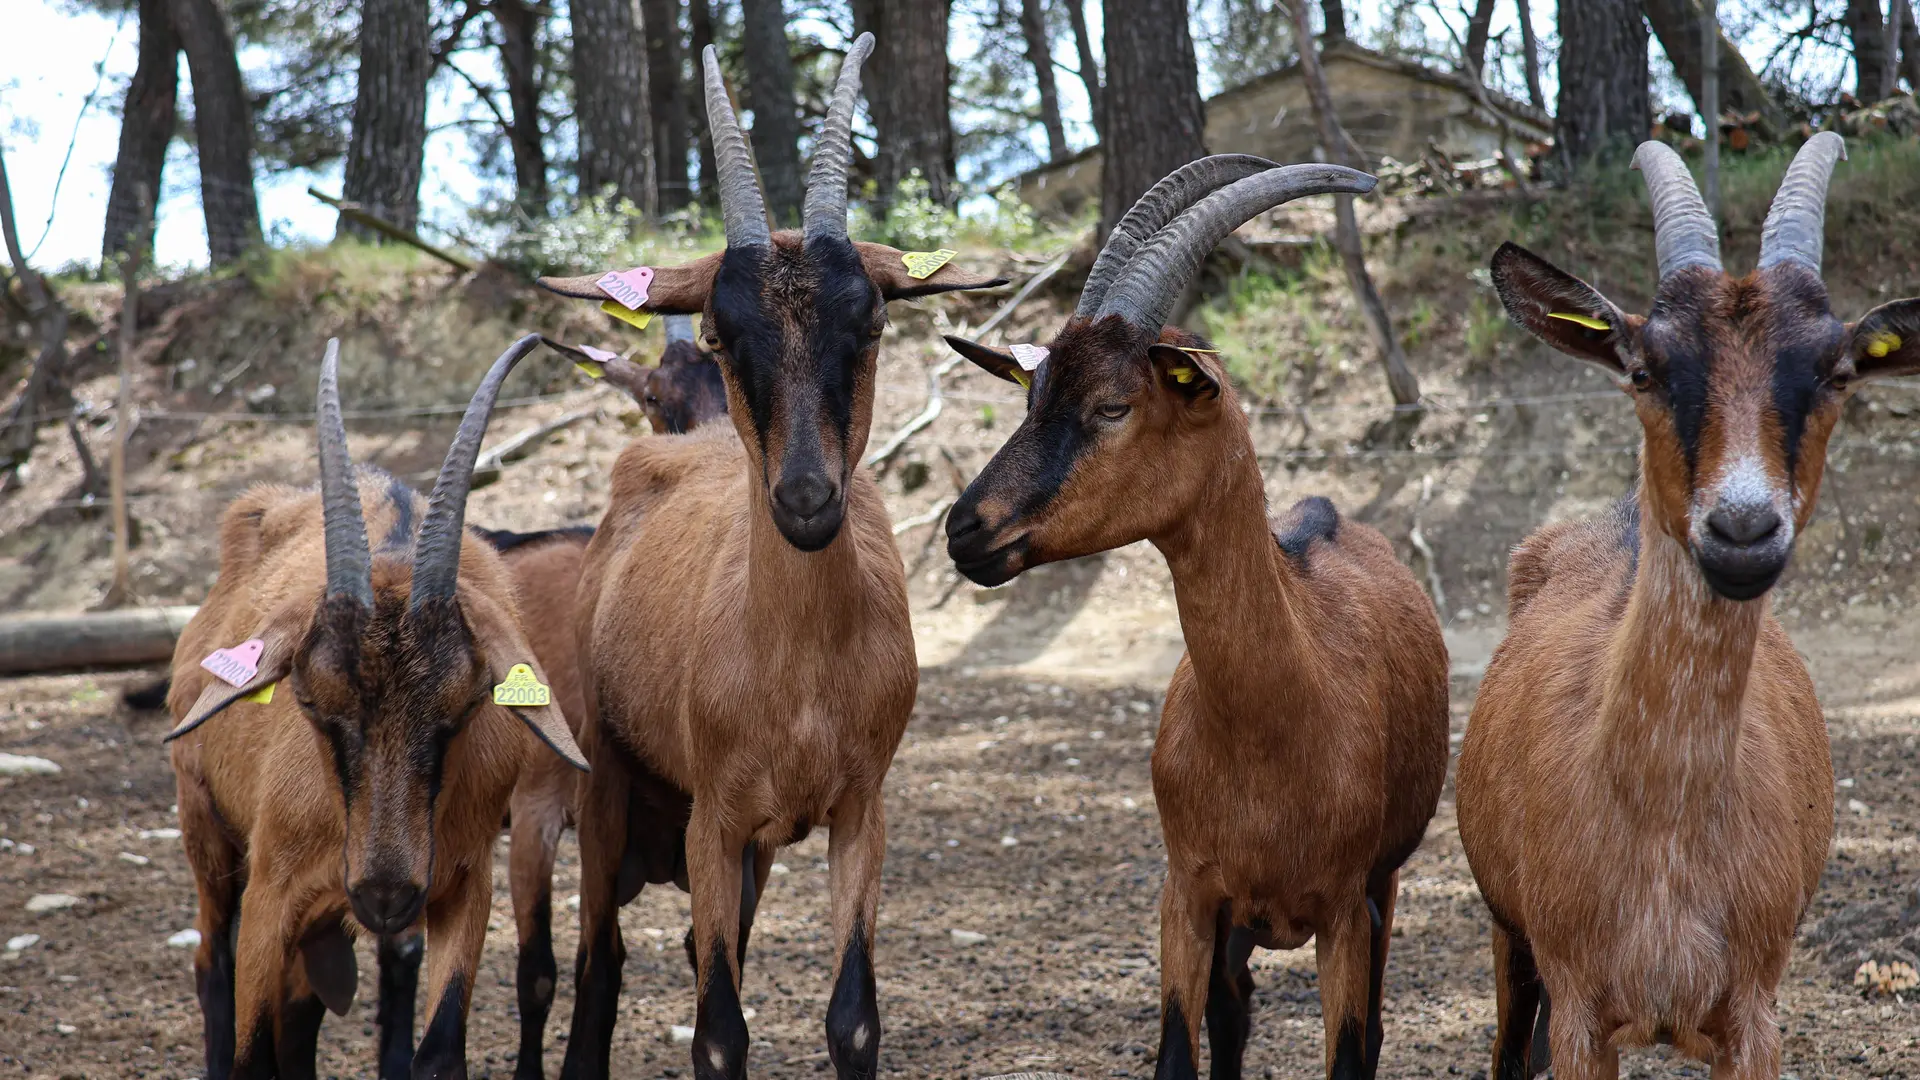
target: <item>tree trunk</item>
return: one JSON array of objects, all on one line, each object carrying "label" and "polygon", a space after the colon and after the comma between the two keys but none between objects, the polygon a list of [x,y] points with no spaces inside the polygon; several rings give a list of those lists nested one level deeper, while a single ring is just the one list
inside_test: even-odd
[{"label": "tree trunk", "polygon": [[1041,0],[1022,0],[1021,23],[1029,62],[1034,67],[1040,103],[1042,123],[1047,136],[1049,160],[1057,161],[1066,156],[1068,149],[1054,76],[1051,44]]},{"label": "tree trunk", "polygon": [[[1901,74],[1901,55],[1911,47],[1903,45],[1903,37],[1911,11],[1911,3],[1907,0],[1890,0],[1887,24],[1887,39],[1884,74],[1881,81],[1886,94],[1890,96],[1898,92],[1898,85]],[[1915,89],[1920,89],[1920,83],[1914,83]]]},{"label": "tree trunk", "polygon": [[1104,96],[1100,69],[1093,53],[1084,7],[1087,0],[1065,0],[1073,29],[1080,68],[1079,74],[1090,103],[1090,119],[1097,137],[1103,137],[1105,121],[1102,105]]},{"label": "tree trunk", "polygon": [[1558,0],[1558,23],[1562,40],[1573,44],[1560,50],[1557,138],[1563,168],[1569,170],[1605,152],[1628,153],[1649,134],[1651,114],[1647,32],[1637,0]]},{"label": "tree trunk", "polygon": [[251,106],[238,63],[234,42],[225,18],[215,0],[170,0],[169,9],[190,66],[194,105],[194,121],[210,260],[215,267],[233,262],[260,238],[260,220],[252,166],[254,132]]},{"label": "tree trunk", "polygon": [[[1388,314],[1366,268],[1362,240],[1354,211],[1353,196],[1336,196],[1336,242],[1349,283],[1387,375],[1390,393],[1396,406],[1415,405],[1421,400],[1418,380],[1410,370]],[[1301,69],[1327,161],[1353,168],[1364,168],[1365,163],[1354,158],[1352,141],[1340,124],[1319,58],[1313,46],[1308,10],[1303,2],[1295,2],[1291,10]],[[1329,35],[1323,42],[1336,41]]]},{"label": "tree trunk", "polygon": [[1916,22],[1915,5],[1909,1],[1902,19],[1901,70],[1907,80],[1910,91],[1920,95],[1920,26]]},{"label": "tree trunk", "polygon": [[692,81],[685,96],[687,122],[695,135],[699,165],[699,195],[702,203],[710,207],[718,207],[717,174],[711,136],[704,108],[704,96],[701,91],[703,75],[702,65],[705,48],[714,42],[711,0],[689,0],[690,47],[693,59]]},{"label": "tree trunk", "polygon": [[193,607],[161,607],[70,615],[9,615],[0,619],[0,673],[12,674],[80,667],[150,663],[169,659],[180,634],[197,609]]},{"label": "tree trunk", "polygon": [[1321,0],[1324,29],[1323,40],[1329,44],[1347,39],[1347,30],[1342,0]]},{"label": "tree trunk", "polygon": [[1704,0],[1698,25],[1697,41],[1705,54],[1702,66],[1702,89],[1696,101],[1704,121],[1704,197],[1709,215],[1716,221],[1720,219],[1720,146],[1717,121],[1722,105],[1719,71],[1720,34],[1716,0]]},{"label": "tree trunk", "polygon": [[1469,75],[1484,84],[1486,80],[1484,74],[1495,0],[1476,0],[1475,8],[1470,12],[1465,45],[1464,66]]},{"label": "tree trunk", "polygon": [[657,203],[662,212],[681,209],[690,201],[688,170],[688,129],[681,68],[679,6],[677,0],[641,0],[648,59],[649,112],[653,122]]},{"label": "tree trunk", "polygon": [[[1701,43],[1704,12],[1697,0],[1642,0],[1642,10],[1699,109],[1703,91]],[[1730,108],[1742,114],[1761,112],[1761,125],[1767,133],[1783,133],[1787,125],[1785,115],[1737,49],[1722,30],[1715,45],[1721,109]]]},{"label": "tree trunk", "polygon": [[42,401],[67,368],[66,332],[69,324],[66,309],[51,292],[44,279],[27,263],[21,248],[3,152],[0,152],[0,237],[14,273],[21,283],[28,306],[28,314],[40,331],[41,344],[25,386],[0,424],[0,492],[16,477],[16,468],[28,460],[34,445]]},{"label": "tree trunk", "polygon": [[572,68],[579,147],[579,190],[583,197],[609,190],[648,213],[653,212],[652,151],[648,118],[645,45],[632,0],[571,0],[572,40]]},{"label": "tree trunk", "polygon": [[541,125],[538,34],[546,16],[544,8],[537,9],[524,0],[491,0],[489,8],[501,30],[500,56],[511,110],[511,121],[506,131],[514,160],[517,202],[525,213],[537,218],[546,216],[548,196],[548,165]]},{"label": "tree trunk", "polygon": [[1105,0],[1106,120],[1103,142],[1101,237],[1105,235],[1147,189],[1178,167],[1205,155],[1204,108],[1197,84],[1197,67],[1185,0]]},{"label": "tree trunk", "polygon": [[1515,0],[1522,37],[1524,71],[1530,102],[1535,109],[1546,112],[1548,108],[1539,76],[1540,69],[1538,43],[1531,20],[1529,0]]},{"label": "tree trunk", "polygon": [[950,0],[854,0],[852,5],[856,29],[875,33],[876,45],[865,86],[877,142],[875,170],[881,200],[890,200],[899,182],[917,168],[927,183],[932,200],[950,206],[954,200],[955,150],[948,108],[949,67],[947,46]]},{"label": "tree trunk", "polygon": [[125,249],[153,223],[167,149],[175,132],[179,38],[168,13],[167,0],[139,0],[139,50],[136,70],[128,88],[106,215],[102,247],[103,258],[110,259]]},{"label": "tree trunk", "polygon": [[800,131],[794,75],[783,0],[742,0],[742,41],[747,78],[747,104],[753,111],[751,143],[769,210],[778,227],[791,227],[799,223],[804,187],[798,144]]},{"label": "tree trunk", "polygon": [[[428,0],[363,0],[359,38],[359,68],[350,142],[346,159],[343,199],[402,228],[411,229],[417,224],[426,132],[426,87],[431,65]],[[337,235],[377,241],[377,234],[342,217],[337,226]]]},{"label": "tree trunk", "polygon": [[1855,96],[1863,103],[1877,102],[1888,96],[1890,90],[1883,82],[1887,64],[1887,34],[1879,0],[1848,0],[1843,18],[1851,41],[1856,70]]}]

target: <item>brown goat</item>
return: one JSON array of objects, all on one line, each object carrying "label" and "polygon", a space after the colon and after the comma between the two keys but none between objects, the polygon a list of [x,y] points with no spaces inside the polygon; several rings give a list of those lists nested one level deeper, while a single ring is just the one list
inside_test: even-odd
[{"label": "brown goat", "polygon": [[[327,1008],[343,1015],[354,996],[355,966],[348,913],[375,934],[397,935],[425,916],[432,1018],[417,1053],[409,1049],[413,987],[383,985],[382,1076],[465,1077],[465,1017],[490,910],[492,845],[513,786],[538,739],[581,769],[585,762],[556,708],[498,706],[489,690],[522,666],[543,675],[519,621],[512,582],[499,556],[485,545],[460,543],[471,471],[498,388],[514,364],[540,341],[530,335],[495,361],[466,412],[429,501],[378,469],[354,470],[347,456],[337,385],[338,342],[329,343],[319,382],[319,492],[260,485],[235,500],[222,518],[220,578],[179,639],[168,706],[177,722],[170,735],[183,839],[199,893],[197,972],[210,1077],[311,1076],[320,1019]],[[247,651],[218,678],[202,660]],[[381,544],[369,550],[368,525]]]},{"label": "brown goat", "polygon": [[1830,132],[1810,139],[1787,172],[1765,224],[1758,270],[1739,280],[1722,271],[1717,231],[1683,162],[1664,144],[1645,143],[1634,158],[1652,194],[1660,275],[1650,315],[1627,315],[1593,288],[1510,243],[1493,256],[1493,278],[1511,318],[1557,350],[1602,366],[1631,398],[1644,431],[1638,490],[1600,520],[1543,527],[1512,554],[1508,634],[1490,663],[1464,739],[1457,781],[1461,840],[1492,917],[1498,1016],[1493,1077],[1523,1080],[1547,1067],[1534,1049],[1543,1043],[1561,1080],[1617,1076],[1619,1048],[1661,1042],[1711,1063],[1714,1078],[1778,1078],[1781,1042],[1774,1001],[1798,921],[1818,886],[1830,842],[1834,788],[1824,719],[1805,667],[1765,600],[1814,510],[1829,435],[1858,379],[1920,372],[1920,300],[1889,303],[1850,326],[1833,317],[1819,273],[1825,189],[1844,144]]},{"label": "brown goat", "polygon": [[1379,1061],[1383,983],[1400,867],[1419,844],[1438,801],[1448,757],[1448,661],[1434,608],[1379,531],[1340,516],[1325,498],[1307,498],[1272,520],[1244,413],[1213,350],[1193,336],[1161,324],[1211,247],[1253,215],[1308,193],[1368,191],[1372,177],[1331,166],[1278,167],[1257,157],[1223,156],[1193,162],[1156,185],[1121,222],[1095,266],[1077,310],[1034,365],[1032,351],[1010,354],[951,337],[954,348],[989,371],[1028,387],[1028,415],[956,504],[948,519],[949,551],[961,572],[982,585],[1001,584],[1032,566],[1149,540],[1169,563],[1187,648],[1168,688],[1151,770],[1169,861],[1161,908],[1163,1024],[1156,1077],[1196,1077],[1201,1017],[1207,1022],[1214,1078],[1239,1077],[1250,1024],[1252,947],[1293,948],[1316,939],[1328,1075],[1372,1078]]},{"label": "brown goat", "polygon": [[[720,361],[734,427],[632,442],[614,465],[609,509],[587,550],[577,626],[588,686],[582,742],[595,766],[581,795],[581,940],[573,1023],[563,1075],[571,1080],[606,1077],[624,954],[617,911],[647,884],[674,881],[691,890],[698,1002],[692,1053],[695,1077],[744,1077],[749,1042],[738,987],[752,916],[775,850],[828,823],[835,975],[826,1024],[829,1057],[841,1079],[875,1076],[881,1032],[871,953],[885,840],[882,783],[913,707],[918,675],[902,567],[877,485],[858,465],[871,425],[877,352],[890,300],[996,284],[943,265],[929,276],[910,276],[900,251],[846,237],[846,171],[859,68],[873,45],[863,33],[846,58],[808,181],[804,233],[773,233],[711,47],[703,58],[728,248],[687,266],[651,269],[646,309],[703,314],[708,347]],[[600,299],[595,277],[543,282],[562,294]]]},{"label": "brown goat", "polygon": [[700,351],[695,344],[691,316],[680,314],[666,317],[667,344],[656,365],[648,368],[624,358],[608,354],[576,356],[576,363],[591,376],[617,386],[641,404],[654,434],[682,434],[727,412],[726,390],[718,365],[711,355]]}]

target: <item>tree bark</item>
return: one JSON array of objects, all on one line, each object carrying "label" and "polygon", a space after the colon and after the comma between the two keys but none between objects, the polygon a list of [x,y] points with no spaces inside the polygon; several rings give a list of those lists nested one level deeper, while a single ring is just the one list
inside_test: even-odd
[{"label": "tree bark", "polygon": [[780,228],[798,225],[805,188],[798,146],[800,131],[794,72],[783,0],[742,0],[742,43],[747,74],[746,105],[753,110],[751,144],[770,214]]},{"label": "tree bark", "polygon": [[1920,26],[1916,22],[1915,6],[1910,0],[1902,17],[1901,46],[1901,70],[1907,80],[1910,91],[1920,95]]},{"label": "tree bark", "polygon": [[689,0],[689,18],[690,44],[693,61],[692,79],[684,98],[690,130],[695,133],[699,166],[699,196],[702,203],[710,207],[718,207],[717,174],[711,136],[704,109],[704,98],[701,90],[703,74],[702,65],[705,48],[714,42],[711,0]]},{"label": "tree bark", "polygon": [[[1367,269],[1352,196],[1336,196],[1336,242],[1349,283],[1383,365],[1391,396],[1396,406],[1414,405],[1420,401],[1420,387],[1407,362],[1388,314]],[[1299,48],[1301,69],[1327,161],[1353,168],[1365,168],[1365,162],[1354,159],[1353,142],[1341,126],[1312,37],[1307,6],[1296,0],[1290,11]]]},{"label": "tree bark", "polygon": [[123,251],[152,224],[167,150],[176,129],[177,76],[180,41],[169,14],[167,0],[139,0],[138,13],[140,34],[137,67],[127,91],[104,228],[102,255],[109,260]]},{"label": "tree bark", "polygon": [[[357,91],[345,169],[343,198],[403,228],[412,229],[417,222],[426,133],[426,89],[431,63],[428,0],[362,0]],[[377,242],[379,235],[342,217],[335,234]]]},{"label": "tree bark", "polygon": [[1538,44],[1531,18],[1529,0],[1515,0],[1518,19],[1522,36],[1524,73],[1530,101],[1535,109],[1546,112],[1548,108],[1541,83]]},{"label": "tree bark", "polygon": [[645,45],[632,0],[571,0],[572,40],[572,66],[579,145],[579,184],[582,197],[609,190],[650,214],[653,210],[652,151],[648,116]]},{"label": "tree bark", "polygon": [[507,133],[515,165],[516,199],[523,211],[534,217],[545,217],[548,198],[548,164],[541,124],[538,35],[546,17],[544,8],[537,8],[523,0],[491,0],[489,7],[501,32],[500,55],[511,112]]},{"label": "tree bark", "polygon": [[1080,68],[1079,76],[1088,97],[1090,106],[1090,119],[1097,137],[1103,137],[1105,126],[1103,107],[1104,92],[1099,65],[1094,56],[1084,8],[1087,0],[1065,0],[1073,29]]},{"label": "tree bark", "polygon": [[[1702,36],[1700,30],[1705,13],[1697,0],[1642,0],[1642,10],[1699,109],[1703,91]],[[1761,124],[1767,132],[1776,134],[1786,130],[1786,117],[1739,51],[1722,31],[1715,46],[1719,87],[1719,104],[1743,114],[1761,113]]]},{"label": "tree bark", "polygon": [[1649,133],[1651,113],[1648,58],[1648,35],[1637,0],[1558,0],[1558,23],[1562,40],[1572,44],[1560,50],[1557,132],[1562,167],[1569,170],[1605,152],[1629,153]]},{"label": "tree bark", "polygon": [[1054,76],[1051,44],[1041,0],[1022,0],[1021,24],[1029,62],[1034,68],[1040,104],[1042,124],[1047,136],[1049,160],[1057,161],[1066,156],[1068,149]]},{"label": "tree bark", "polygon": [[150,663],[168,659],[182,630],[198,608],[183,606],[97,612],[78,615],[10,615],[0,619],[0,672],[12,674],[68,668]]},{"label": "tree bark", "polygon": [[1495,0],[1477,0],[1469,16],[1463,61],[1469,75],[1484,84],[1486,80],[1484,75],[1487,49],[1489,44],[1491,23],[1494,12]]},{"label": "tree bark", "polygon": [[1105,0],[1106,120],[1103,141],[1101,234],[1102,238],[1148,188],[1175,169],[1206,154],[1203,103],[1197,86],[1197,65],[1185,0]]},{"label": "tree bark", "polygon": [[[1898,85],[1901,74],[1901,56],[1910,46],[1903,46],[1903,37],[1911,11],[1911,3],[1907,0],[1889,0],[1889,12],[1887,22],[1887,41],[1882,84],[1885,94],[1890,95],[1898,92]],[[1920,83],[1915,83],[1915,88],[1920,90]]]},{"label": "tree bark", "polygon": [[66,332],[69,324],[66,309],[52,293],[44,279],[27,262],[21,249],[3,151],[0,147],[0,238],[28,304],[28,314],[40,330],[41,346],[22,391],[0,426],[0,492],[15,478],[17,468],[28,460],[34,445],[42,400],[67,367]]},{"label": "tree bark", "polygon": [[[1347,39],[1347,31],[1342,0],[1321,0],[1324,30],[1323,39],[1329,44]],[[1302,38],[1301,41],[1307,41],[1311,38]],[[1301,45],[1303,53],[1306,47]]]},{"label": "tree bark", "polygon": [[194,103],[194,121],[210,260],[215,267],[233,262],[260,238],[260,219],[253,175],[254,126],[251,106],[238,62],[233,38],[224,15],[215,0],[170,0],[169,11],[189,61]]},{"label": "tree bark", "polygon": [[1888,96],[1891,89],[1884,84],[1887,61],[1888,36],[1879,0],[1848,0],[1843,18],[1851,41],[1856,70],[1855,96],[1863,103],[1877,102]]},{"label": "tree bark", "polygon": [[681,209],[690,201],[688,170],[688,129],[681,68],[679,6],[677,0],[641,0],[648,59],[649,111],[653,124],[657,204],[662,212]]},{"label": "tree bark", "polygon": [[875,173],[882,201],[890,200],[899,182],[917,168],[928,185],[931,199],[949,206],[954,200],[955,150],[948,108],[949,67],[947,46],[950,0],[852,0],[856,30],[873,32],[877,40],[865,86],[877,138]]}]

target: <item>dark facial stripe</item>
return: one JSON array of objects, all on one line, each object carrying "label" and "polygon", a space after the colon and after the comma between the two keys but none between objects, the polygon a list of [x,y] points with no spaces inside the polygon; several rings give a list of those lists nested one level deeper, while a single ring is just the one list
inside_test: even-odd
[{"label": "dark facial stripe", "polygon": [[1649,323],[1644,338],[1649,346],[1649,359],[1653,364],[1653,372],[1664,389],[1690,473],[1696,468],[1701,433],[1705,425],[1710,374],[1710,353],[1695,321],[1689,322],[1661,317],[1656,304],[1656,315]]},{"label": "dark facial stripe", "polygon": [[781,336],[777,317],[770,314],[770,303],[766,293],[766,261],[774,257],[768,247],[728,248],[715,278],[713,303],[719,335],[727,347],[723,362],[728,365],[748,406],[754,430],[764,448],[766,433],[772,420],[773,388],[778,382]]},{"label": "dark facial stripe", "polygon": [[819,282],[814,304],[813,355],[819,362],[818,376],[822,397],[838,434],[844,439],[851,423],[857,357],[867,348],[877,296],[856,250],[847,238],[819,237],[808,241],[805,251]]}]

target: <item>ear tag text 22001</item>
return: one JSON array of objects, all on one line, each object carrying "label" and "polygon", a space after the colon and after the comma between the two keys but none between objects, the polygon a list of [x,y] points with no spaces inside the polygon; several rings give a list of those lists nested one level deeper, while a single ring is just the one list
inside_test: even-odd
[{"label": "ear tag text 22001", "polygon": [[512,665],[504,681],[493,688],[493,699],[495,704],[507,706],[542,707],[552,704],[550,688],[539,680],[529,665],[523,663]]},{"label": "ear tag text 22001", "polygon": [[957,255],[957,251],[943,248],[929,252],[906,252],[902,254],[902,259],[910,278],[922,280],[932,275]]},{"label": "ear tag text 22001", "polygon": [[201,666],[228,684],[237,688],[245,686],[254,679],[258,672],[258,664],[264,649],[264,641],[255,637],[231,648],[216,649],[201,661]]},{"label": "ear tag text 22001", "polygon": [[597,280],[596,284],[602,291],[628,309],[637,311],[646,303],[654,272],[652,268],[642,266],[626,271],[610,271]]}]

